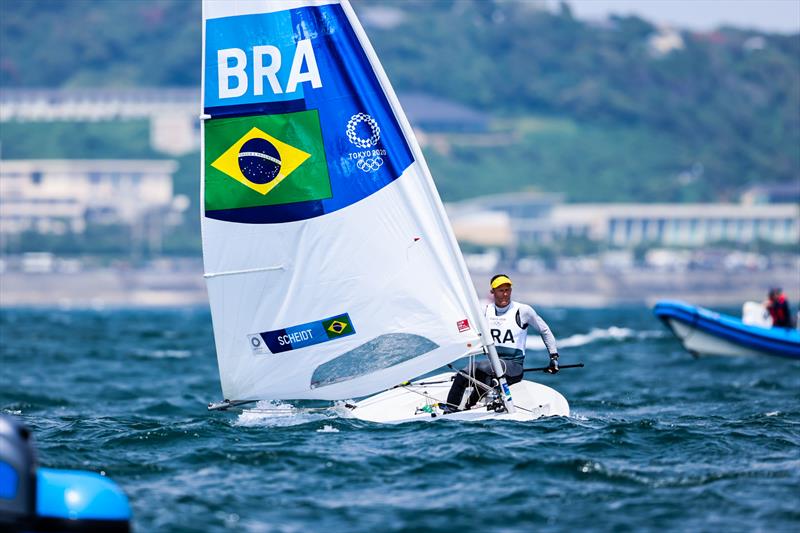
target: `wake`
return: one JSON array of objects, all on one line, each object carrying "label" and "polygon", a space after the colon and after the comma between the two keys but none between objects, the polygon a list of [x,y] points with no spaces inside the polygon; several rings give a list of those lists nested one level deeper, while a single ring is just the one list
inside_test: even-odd
[{"label": "wake", "polygon": [[[629,328],[612,326],[604,329],[598,328],[594,328],[587,333],[577,334],[561,339],[557,339],[558,348],[566,348],[583,346],[595,342],[607,340],[622,341],[633,339],[639,340],[640,339],[657,338],[665,336],[666,332],[657,330],[645,331],[637,331]],[[526,348],[530,350],[546,350],[544,344],[540,337],[531,335],[526,342]]]}]

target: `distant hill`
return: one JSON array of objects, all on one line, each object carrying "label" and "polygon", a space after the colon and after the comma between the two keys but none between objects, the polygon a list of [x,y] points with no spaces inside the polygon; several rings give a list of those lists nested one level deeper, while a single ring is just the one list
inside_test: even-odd
[{"label": "distant hill", "polygon": [[[513,133],[510,145],[483,146],[453,138],[447,150],[426,152],[445,199],[457,199],[488,192],[504,192],[534,188],[565,193],[568,199],[578,201],[681,201],[733,199],[746,184],[800,182],[800,35],[773,35],[727,28],[708,33],[666,31],[636,17],[614,18],[601,25],[576,20],[565,5],[556,13],[536,9],[537,3],[472,0],[400,1],[354,3],[397,90],[426,93],[463,103],[494,116],[493,129]],[[181,0],[128,1],[30,0],[0,3],[0,87],[159,86],[198,86],[200,76],[200,2]],[[13,151],[4,137],[4,154]]]}]

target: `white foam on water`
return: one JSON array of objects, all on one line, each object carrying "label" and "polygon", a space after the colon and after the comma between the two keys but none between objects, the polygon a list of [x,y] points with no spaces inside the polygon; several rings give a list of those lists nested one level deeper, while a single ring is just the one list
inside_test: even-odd
[{"label": "white foam on water", "polygon": [[187,350],[154,350],[150,355],[157,358],[179,358],[177,359],[187,358],[191,356],[191,351]]},{"label": "white foam on water", "polygon": [[140,350],[135,352],[138,357],[163,359],[167,358],[178,359],[189,358],[192,354],[192,352],[188,350],[178,350],[169,349],[165,350],[146,350],[148,351]]},{"label": "white foam on water", "polygon": [[256,403],[254,408],[242,410],[233,425],[247,427],[288,427],[331,418],[333,413],[329,410],[311,411],[297,408],[292,405],[273,400],[269,401],[263,400]]},{"label": "white foam on water", "polygon": [[339,429],[327,424],[326,424],[321,428],[316,430],[316,432],[321,433],[338,433]]},{"label": "white foam on water", "polygon": [[[604,329],[598,328],[594,328],[587,333],[577,334],[556,340],[559,348],[565,348],[583,346],[595,342],[603,340],[609,340],[621,341],[631,339],[638,339],[657,338],[665,335],[663,331],[637,331],[629,328],[612,326]],[[529,335],[526,344],[526,348],[532,350],[545,350],[544,343],[538,335]]]},{"label": "white foam on water", "polygon": [[352,400],[345,401],[337,401],[331,408],[331,414],[337,417],[342,418],[354,418],[352,409],[347,407],[346,405],[356,403]]},{"label": "white foam on water", "polygon": [[773,411],[765,414],[765,416],[769,417],[778,416],[780,413],[780,411]]}]

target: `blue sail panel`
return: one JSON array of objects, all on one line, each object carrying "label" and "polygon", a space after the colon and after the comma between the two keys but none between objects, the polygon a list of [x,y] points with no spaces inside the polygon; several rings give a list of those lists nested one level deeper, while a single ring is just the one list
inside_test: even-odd
[{"label": "blue sail panel", "polygon": [[[206,206],[205,216],[213,219],[244,223],[279,223],[309,219],[339,210],[366,198],[398,178],[414,159],[396,118],[364,51],[341,6],[335,5],[306,7],[283,11],[206,20],[206,74],[204,110],[211,117],[206,128],[206,197],[230,196],[231,204],[224,207]],[[293,146],[312,155],[305,167],[324,159],[331,192],[330,197],[307,199],[301,195],[279,202],[271,201],[292,186],[302,191],[303,167],[260,199],[234,169],[228,172],[214,167],[212,163],[238,142],[249,116],[255,125],[258,118],[299,112],[315,110],[322,142],[301,141]],[[299,136],[290,124],[264,133],[283,141]],[[237,128],[225,128],[233,118],[237,118]],[[268,154],[255,153],[255,157],[268,158]]]}]

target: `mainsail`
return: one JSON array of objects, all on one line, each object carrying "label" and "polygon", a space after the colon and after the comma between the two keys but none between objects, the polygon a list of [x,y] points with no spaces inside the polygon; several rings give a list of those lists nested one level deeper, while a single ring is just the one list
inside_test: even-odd
[{"label": "mainsail", "polygon": [[437,192],[409,124],[365,34],[347,1],[203,0],[203,146],[202,226],[204,263],[223,393],[226,399],[340,399],[368,395],[434,369],[482,347],[477,300]]}]

